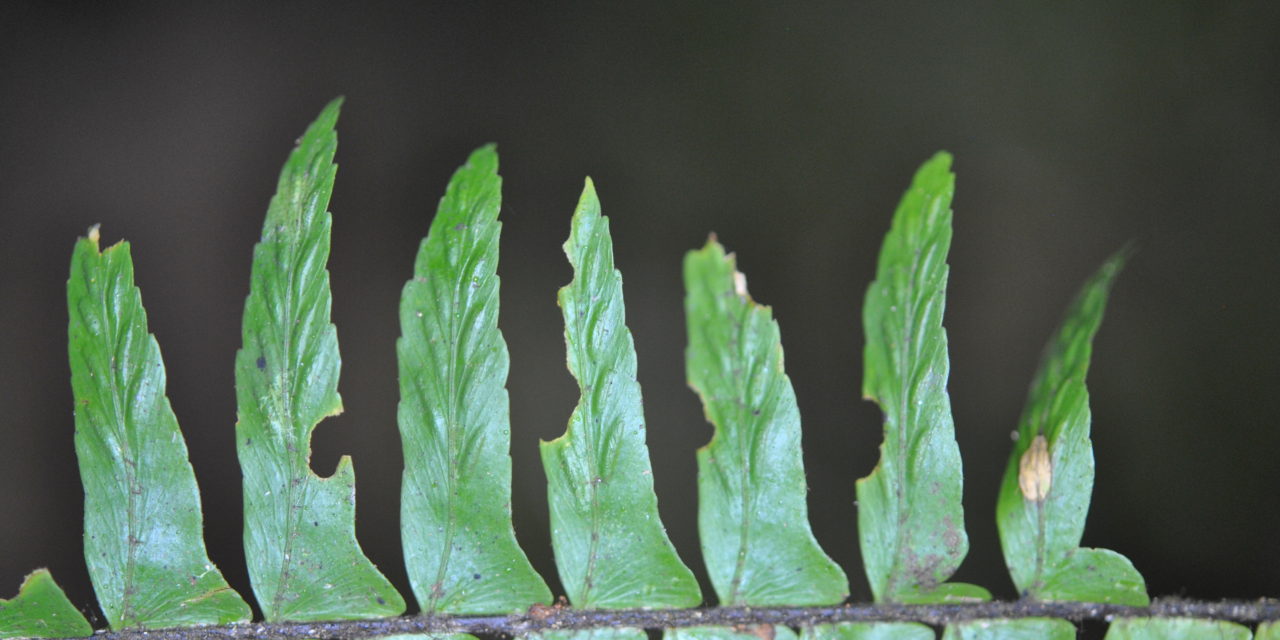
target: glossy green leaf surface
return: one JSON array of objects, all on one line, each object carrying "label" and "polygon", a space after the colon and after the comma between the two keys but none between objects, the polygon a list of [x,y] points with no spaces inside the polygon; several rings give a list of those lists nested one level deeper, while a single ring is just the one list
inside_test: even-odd
[{"label": "glossy green leaf surface", "polygon": [[53,638],[70,637],[89,637],[93,631],[91,625],[69,600],[63,591],[55,582],[47,569],[40,569],[26,576],[17,596],[8,600],[0,599],[0,638],[37,637]]},{"label": "glossy green leaf surface", "polygon": [[870,475],[857,482],[858,516],[861,554],[876,602],[922,603],[985,600],[991,596],[985,589],[972,585],[947,582],[969,550],[962,505],[962,470],[946,386],[949,370],[946,333],[942,325],[948,270],[946,259],[950,244],[954,185],[950,155],[941,152],[922,166],[899,204],[879,255],[877,275],[866,295],[863,316],[866,335],[863,395],[879,404],[885,416],[880,462]]},{"label": "glossy green leaf surface", "polygon": [[121,242],[101,252],[96,227],[74,249],[67,295],[69,314],[69,351],[75,409],[75,443],[85,495],[84,545],[86,562],[102,609],[113,629],[215,624],[248,620],[252,611],[228,584],[208,557],[204,542],[200,497],[186,447],[166,394],[166,376],[157,342],[149,332],[140,292],[134,284],[129,244]]},{"label": "glossy green leaf surface", "polygon": [[689,252],[684,260],[685,304],[688,333],[686,364],[689,384],[700,395],[707,419],[716,427],[711,443],[698,450],[699,529],[704,560],[721,605],[816,605],[842,602],[849,592],[846,574],[821,550],[809,526],[801,442],[800,415],[789,377],[785,374],[779,327],[769,308],[755,303],[746,291],[745,276],[736,270],[734,257],[712,238],[702,250]]},{"label": "glossy green leaf surface", "polygon": [[492,146],[476,150],[452,178],[417,257],[413,278],[404,286],[400,310],[402,336],[397,344],[401,397],[398,416],[405,458],[401,508],[401,530],[409,578],[423,613],[477,614],[521,611],[536,603],[550,603],[551,592],[518,546],[512,529],[509,401],[505,386],[509,365],[508,349],[498,328],[499,282],[497,274],[501,178],[497,174],[498,158]]},{"label": "glossy green leaf surface", "polygon": [[876,623],[843,623],[831,625],[818,625],[803,629],[801,636],[802,640],[936,640],[937,636],[931,628],[923,624],[902,622],[880,622]]},{"label": "glossy green leaf surface", "polygon": [[660,521],[645,438],[646,432],[632,336],[626,325],[621,276],[615,268],[608,221],[602,213],[592,182],[588,180],[572,221],[572,231],[564,247],[575,274],[571,283],[560,290],[559,301],[565,322],[568,367],[580,386],[581,396],[564,435],[540,446],[547,479],[553,545],[559,574],[570,601],[578,608],[646,608],[695,606],[700,602],[700,590],[691,572],[677,556]]},{"label": "glossy green leaf surface", "polygon": [[1125,259],[1123,252],[1109,259],[1083,288],[1068,311],[1062,326],[1046,347],[1019,425],[1018,437],[1005,472],[997,506],[997,520],[1005,559],[1017,589],[1025,596],[1039,600],[1106,602],[1142,606],[1149,603],[1143,578],[1126,558],[1110,550],[1079,548],[1093,486],[1094,462],[1090,432],[1091,417],[1085,380],[1090,361],[1093,339],[1100,326],[1110,288]]},{"label": "glossy green leaf surface", "polygon": [[1230,622],[1204,619],[1178,618],[1120,618],[1111,623],[1104,640],[1250,640],[1253,636],[1249,629],[1242,625]]},{"label": "glossy green leaf surface", "polygon": [[301,139],[282,171],[277,192],[270,203],[260,242],[255,246],[249,294],[244,311],[242,348],[237,353],[235,368],[239,419],[236,426],[237,448],[244,478],[245,548],[252,585],[267,621],[369,618],[397,615],[404,610],[404,600],[361,552],[354,535],[355,489],[351,458],[343,456],[331,478],[320,478],[309,467],[311,432],[323,418],[340,413],[342,406],[337,390],[340,361],[335,327],[330,322],[331,298],[326,264],[329,252],[331,217],[327,210],[335,175],[336,121],[341,100],[330,103]]},{"label": "glossy green leaf surface", "polygon": [[946,626],[942,636],[942,640],[1075,640],[1077,633],[1075,626],[1070,621],[1048,618],[1024,618],[1014,619],[975,620]]},{"label": "glossy green leaf surface", "polygon": [[1280,640],[1280,622],[1261,622],[1258,626],[1254,634],[1254,640]]}]

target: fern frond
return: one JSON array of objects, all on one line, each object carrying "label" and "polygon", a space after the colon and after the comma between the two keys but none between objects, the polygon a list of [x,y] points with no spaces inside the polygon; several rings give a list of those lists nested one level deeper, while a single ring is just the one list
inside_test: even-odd
[{"label": "fern frond", "polygon": [[[876,604],[839,604],[849,590],[846,575],[820,548],[809,529],[797,402],[783,363],[780,331],[769,308],[752,301],[735,261],[714,239],[685,260],[688,377],[716,433],[699,454],[699,528],[709,576],[723,606],[702,608],[698,584],[673,547],[658,516],[635,356],[608,224],[589,178],[575,210],[565,251],[575,276],[560,292],[568,367],[581,395],[563,436],[542,444],[557,570],[573,607],[557,603],[516,542],[511,521],[507,348],[497,324],[501,180],[493,146],[478,148],[451,179],[401,298],[399,426],[405,453],[401,522],[408,574],[424,615],[403,618],[404,600],[361,551],[354,535],[354,472],[347,456],[328,479],[310,470],[310,437],[319,422],[343,409],[337,386],[340,364],[327,271],[339,99],[308,128],[284,166],[255,251],[236,369],[238,451],[244,474],[245,542],[250,578],[267,622],[247,626],[248,608],[209,561],[202,541],[199,498],[184,443],[165,394],[164,365],[147,325],[126,242],[101,252],[96,231],[76,244],[67,292],[77,443],[86,495],[86,561],[111,628],[100,640],[189,640],[257,636],[288,640],[318,637],[464,640],[474,633],[554,640],[645,640],[645,629],[663,629],[671,640],[924,640],[944,625],[943,640],[995,640],[1074,637],[1073,620],[1114,620],[1107,638],[1250,637],[1242,623],[1261,622],[1256,638],[1280,640],[1280,605],[1273,601],[1208,603],[1176,600],[1149,602],[1140,575],[1115,552],[1078,548],[1093,477],[1085,374],[1120,256],[1108,261],[1082,292],[1050,345],[1030,394],[998,507],[1005,556],[1024,600],[995,603],[981,586],[947,582],[969,548],[960,501],[962,474],[947,390],[949,361],[943,325],[954,185],[950,156],[942,152],[922,166],[895,212],[865,304],[864,394],[885,412],[880,462],[857,486],[859,541]],[[27,577],[17,597],[0,601],[0,637],[85,637],[93,631],[44,569]]]}]

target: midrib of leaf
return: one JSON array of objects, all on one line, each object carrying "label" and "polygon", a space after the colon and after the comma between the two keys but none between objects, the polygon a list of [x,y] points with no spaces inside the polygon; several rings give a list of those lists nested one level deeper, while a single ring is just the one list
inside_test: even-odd
[{"label": "midrib of leaf", "polygon": [[[753,440],[752,445],[748,452],[748,460],[742,465],[739,471],[741,492],[740,502],[743,515],[742,524],[739,530],[739,543],[734,576],[732,580],[728,604],[738,604],[742,580],[745,572],[747,553],[754,516],[752,484],[750,480],[751,469],[754,467],[757,441]],[[746,376],[736,376],[735,381],[738,387],[740,397],[747,397],[748,389]],[[747,407],[743,406],[738,410],[741,417],[745,412]]]},{"label": "midrib of leaf", "polygon": [[[755,500],[754,485],[750,480],[758,456],[759,438],[763,436],[763,432],[756,432],[753,436],[747,452],[747,459],[740,467],[739,473],[741,490],[740,501],[743,517],[739,533],[739,542],[734,575],[726,605],[746,604],[740,602],[741,584],[745,574],[747,555],[750,542],[755,513],[754,504]],[[749,384],[750,376],[739,371],[734,377],[739,399],[749,397]],[[748,410],[746,405],[737,405],[740,422],[745,422]],[[747,340],[741,340],[738,345],[739,350],[745,352],[747,348]],[[745,318],[741,315],[736,322],[740,328],[745,322]],[[750,314],[749,310],[744,310],[744,314]]]},{"label": "midrib of leaf", "polygon": [[[298,529],[302,524],[298,509],[292,507],[299,504],[296,489],[301,483],[304,472],[300,467],[299,444],[292,416],[296,416],[293,399],[298,392],[295,383],[292,366],[276,366],[276,383],[278,391],[272,394],[276,411],[272,418],[272,426],[284,436],[290,480],[286,485],[285,502],[289,507],[289,528],[281,554],[282,579],[278,581],[276,590],[272,598],[274,610],[280,611],[284,604],[288,586],[293,575],[293,549]],[[282,353],[293,361],[295,343],[294,328],[298,323],[289,321],[295,317],[296,298],[299,284],[296,279],[290,281],[282,301],[278,308],[277,325],[289,328],[282,333],[283,343]],[[298,277],[303,271],[291,244],[276,245],[288,253],[287,257],[289,265],[286,272]],[[284,224],[292,228],[289,235],[300,238],[303,232],[299,216],[291,216]],[[296,190],[290,200],[290,211],[300,211],[304,205]]]},{"label": "midrib of leaf", "polygon": [[[1047,540],[1047,524],[1046,501],[1035,502],[1037,528],[1036,533],[1035,566],[1036,585],[1044,586],[1044,573],[1046,561],[1045,555]],[[1044,434],[1043,426],[1047,423],[1049,414],[1049,407],[1047,403],[1042,409],[1039,421],[1039,425],[1036,430],[1036,435]],[[1062,384],[1054,385],[1051,397],[1056,396],[1058,391],[1062,388]]]},{"label": "midrib of leaf", "polygon": [[[456,363],[463,358],[458,321],[460,313],[455,312],[448,314],[449,344],[454,354],[447,364],[448,389],[446,441],[450,459],[446,500],[448,513],[455,513],[455,489],[459,479],[460,465],[453,463],[460,459],[458,452],[457,434],[459,423],[458,417],[457,390],[462,386],[457,377]],[[435,584],[440,585],[444,582],[452,555],[457,523],[457,518],[451,517],[446,519],[442,551],[437,568]],[[452,288],[451,303],[450,307],[455,310],[462,306],[460,289],[465,283],[459,282]],[[429,610],[435,611],[444,593],[442,589],[432,589],[429,601]],[[464,273],[472,270],[464,268]]]},{"label": "midrib of leaf", "polygon": [[[126,506],[127,549],[124,572],[124,589],[120,617],[125,625],[130,626],[135,622],[136,570],[139,533],[138,528],[137,496],[142,495],[143,490],[137,479],[134,436],[128,429],[124,429],[119,440],[121,447],[121,458],[125,471],[125,481],[129,488]],[[111,360],[113,398],[112,407],[116,425],[126,425],[129,420],[128,411],[118,400],[123,396],[120,389],[129,387],[121,378],[122,373],[114,355]],[[122,332],[127,330],[128,318],[123,318],[116,326],[116,333],[112,338],[113,353],[121,353]],[[104,296],[100,309],[102,318],[119,317],[119,313],[113,313]]]},{"label": "midrib of leaf", "polygon": [[[886,592],[891,594],[896,591],[902,574],[899,563],[904,556],[903,550],[909,547],[912,531],[907,525],[909,518],[909,512],[904,484],[906,477],[908,445],[907,435],[910,405],[910,389],[919,370],[912,365],[906,375],[898,376],[898,418],[895,425],[897,436],[897,461],[898,473],[893,476],[897,517],[897,529],[895,533],[894,559],[889,581],[886,586]],[[920,273],[921,250],[915,249],[910,265],[909,276],[902,304],[901,333],[898,340],[898,362],[908,369],[906,363],[916,364],[919,359],[914,352],[919,346],[910,329],[916,317],[918,277]]]},{"label": "midrib of leaf", "polygon": [[[450,460],[447,491],[448,513],[456,513],[456,488],[459,484],[463,465],[452,463],[464,459],[459,438],[461,420],[457,417],[462,414],[459,405],[459,391],[465,384],[459,379],[460,373],[457,364],[465,358],[460,320],[463,314],[457,310],[464,308],[465,288],[471,284],[464,278],[455,283],[451,290],[451,307],[455,312],[448,314],[449,344],[454,356],[447,362],[448,397],[446,418],[448,426],[446,436]],[[437,570],[436,584],[441,584],[445,581],[453,554],[458,523],[456,518],[451,517],[446,520],[441,558]],[[474,254],[470,254],[460,270],[464,274],[474,273]],[[434,589],[430,599],[431,611],[436,610],[437,604],[444,595],[442,590]],[[478,205],[471,205],[474,212]]]},{"label": "midrib of leaf", "polygon": [[[581,589],[583,603],[590,603],[599,549],[600,510],[598,483],[602,478],[598,462],[598,452],[593,437],[593,429],[582,429],[582,433],[575,434],[583,439],[585,449],[591,453],[587,458],[590,479],[588,489],[592,533],[589,539],[586,568]],[[594,379],[590,385],[584,388],[583,412],[587,414],[583,419],[583,424],[595,424],[597,420],[594,396],[598,379]],[[589,361],[584,345],[586,341],[582,340],[573,343],[577,363],[585,363]],[[587,314],[576,314],[577,335],[587,335],[585,326]]]},{"label": "midrib of leaf", "polygon": [[[299,445],[291,417],[296,415],[292,400],[298,392],[294,385],[293,368],[289,366],[276,366],[279,391],[272,394],[276,412],[272,419],[273,427],[284,435],[290,478],[286,486],[286,504],[290,505],[289,528],[282,551],[282,579],[278,581],[276,590],[272,598],[274,610],[280,611],[284,603],[288,585],[293,574],[293,547],[301,523],[300,510],[291,507],[300,503],[296,496],[296,487],[301,485],[303,473],[299,468]],[[278,326],[291,327],[283,333],[283,353],[292,359],[295,344],[293,324],[288,321],[294,317],[296,282],[289,282],[277,319]],[[292,218],[285,223],[293,226],[292,235],[296,237],[302,234],[300,219]],[[297,263],[297,255],[288,255],[291,265],[287,272],[295,274],[302,272]],[[292,210],[300,210],[300,199],[295,195],[290,202]]]},{"label": "midrib of leaf", "polygon": [[[129,487],[127,505],[127,550],[125,572],[125,588],[121,614],[121,619],[130,625],[135,618],[134,606],[136,593],[135,584],[139,534],[137,527],[137,497],[143,491],[137,479],[136,460],[132,453],[132,443],[129,443],[130,438],[127,434],[124,439],[125,447],[122,456],[126,472],[126,482]],[[124,424],[125,417],[117,406],[117,424]]]},{"label": "midrib of leaf", "polygon": [[[1038,501],[1035,503],[1037,527],[1036,534],[1035,565],[1036,584],[1040,586],[1044,585],[1044,573],[1046,561],[1045,555],[1047,540],[1047,524],[1046,501]],[[1045,428],[1049,420],[1051,405],[1047,403],[1040,410],[1034,436],[1043,434],[1048,437]],[[1051,387],[1050,397],[1056,397],[1058,393],[1071,379],[1064,377]]]},{"label": "midrib of leaf", "polygon": [[1045,510],[1045,506],[1042,501],[1036,505],[1037,527],[1037,546],[1035,554],[1035,567],[1037,579],[1035,583],[1039,586],[1044,586],[1045,553],[1047,520]]},{"label": "midrib of leaf", "polygon": [[[584,428],[576,436],[582,438],[585,450],[591,453],[587,457],[587,461],[590,478],[587,487],[589,499],[592,534],[589,538],[586,570],[583,577],[582,595],[581,599],[583,603],[590,603],[595,582],[594,578],[599,557],[599,532],[601,528],[601,514],[602,508],[599,497],[599,486],[604,480],[605,471],[600,466],[601,455],[600,442],[596,442],[594,429]],[[597,375],[584,389],[584,401],[582,407],[584,425],[598,424],[601,419],[597,412],[596,397],[600,380]],[[580,367],[591,361],[586,349],[587,340],[574,341],[574,349],[576,360]],[[587,319],[591,313],[576,314],[575,322],[577,335],[587,336]],[[589,271],[594,275],[597,265],[592,264]]]},{"label": "midrib of leaf", "polygon": [[[908,547],[911,531],[907,526],[908,516],[904,484],[907,466],[907,429],[910,387],[916,373],[915,368],[911,366],[906,375],[898,376],[899,388],[898,398],[899,402],[898,418],[895,426],[897,433],[897,460],[898,472],[894,477],[894,483],[898,524],[895,533],[894,562],[886,588],[887,594],[895,593],[902,573],[899,562],[904,556],[903,550]],[[916,312],[916,280],[919,270],[920,251],[916,250],[913,254],[902,316],[902,334],[899,338],[899,363],[915,362],[914,358],[908,360],[914,342],[909,328]]]},{"label": "midrib of leaf", "polygon": [[[1047,533],[1047,500],[1035,502],[1037,528],[1036,533],[1035,565],[1036,585],[1043,587],[1045,580]],[[1043,434],[1047,439],[1049,435],[1046,430],[1052,407],[1051,403],[1046,403],[1040,409],[1035,431],[1032,437]],[[1057,397],[1062,388],[1073,380],[1065,376],[1060,378],[1050,389],[1048,397],[1052,398]]]},{"label": "midrib of leaf", "polygon": [[[133,625],[136,614],[134,610],[136,590],[134,586],[138,547],[133,541],[138,540],[137,519],[137,496],[141,494],[142,489],[137,479],[133,435],[128,429],[122,429],[116,441],[121,449],[121,461],[125,470],[125,481],[128,488],[126,504],[126,531],[127,539],[124,572],[125,589],[122,594],[120,618],[125,626]],[[115,425],[126,425],[129,419],[127,410],[119,401],[124,395],[121,391],[129,386],[121,379],[122,373],[114,355],[110,359],[112,400],[111,405]],[[102,296],[99,306],[100,317],[118,319],[111,340],[112,353],[121,353],[122,335],[127,330],[128,318],[121,318],[122,313],[116,313],[107,302],[108,296]],[[97,233],[96,228],[89,233],[96,243]]]}]

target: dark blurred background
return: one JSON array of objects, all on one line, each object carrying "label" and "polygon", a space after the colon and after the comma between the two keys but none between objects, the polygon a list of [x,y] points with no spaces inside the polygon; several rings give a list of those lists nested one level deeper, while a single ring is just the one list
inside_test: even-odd
[{"label": "dark blurred background", "polygon": [[348,97],[341,119],[331,272],[346,413],[319,425],[313,467],[327,476],[342,453],[353,454],[358,481],[358,534],[368,554],[407,595],[397,524],[401,461],[395,420],[397,303],[417,248],[452,171],[481,143],[498,142],[503,172],[502,326],[511,351],[515,528],[537,567],[554,582],[538,441],[560,435],[576,399],[576,386],[565,368],[556,290],[572,277],[560,248],[585,175],[593,176],[612,225],[644,387],[656,486],[668,531],[684,558],[705,581],[696,534],[695,451],[712,433],[683,377],[682,255],[714,231],[739,257],[755,298],[774,307],[803,416],[812,526],[824,548],[848,570],[856,600],[870,599],[857,550],[853,483],[877,463],[881,417],[875,405],[861,400],[861,301],[894,206],[917,166],[939,148],[954,152],[958,184],[947,323],[953,360],[950,388],[965,471],[970,554],[957,576],[1013,598],[996,536],[993,501],[1039,351],[1079,285],[1111,252],[1134,240],[1140,248],[1115,288],[1090,375],[1098,480],[1084,544],[1120,550],[1145,574],[1152,594],[1212,598],[1280,595],[1280,200],[1280,4],[1179,2],[1064,5],[1041,3],[874,5],[692,2],[658,7],[518,3],[468,7],[250,2],[218,8],[173,4],[5,3],[0,13],[0,593],[12,596],[25,572],[48,565],[79,607],[95,607],[80,549],[82,493],[74,458],[64,295],[71,247],[90,225],[101,222],[104,242],[132,241],[139,285],[167,364],[169,396],[187,438],[204,499],[210,553],[236,589],[250,593],[240,547],[240,487],[233,440],[233,363],[253,246],[279,170],[298,135],[332,96]]}]

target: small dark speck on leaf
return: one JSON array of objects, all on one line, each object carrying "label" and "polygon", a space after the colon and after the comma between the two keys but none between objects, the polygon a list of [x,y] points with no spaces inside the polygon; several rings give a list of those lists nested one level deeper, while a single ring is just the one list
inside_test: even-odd
[{"label": "small dark speck on leaf", "polygon": [[476,580],[480,580],[482,576],[478,573],[474,573],[473,575],[473,579]]},{"label": "small dark speck on leaf", "polygon": [[455,231],[458,231],[466,229],[468,225],[464,223],[458,223],[454,228]]},{"label": "small dark speck on leaf", "polygon": [[261,356],[256,359],[256,365],[259,370],[264,370],[266,367],[266,361],[265,357]]},{"label": "small dark speck on leaf", "polygon": [[376,598],[376,599],[379,605],[385,605],[386,603],[385,599],[380,596]]}]

